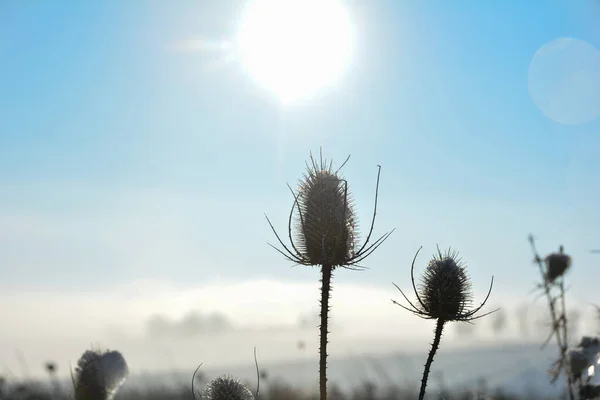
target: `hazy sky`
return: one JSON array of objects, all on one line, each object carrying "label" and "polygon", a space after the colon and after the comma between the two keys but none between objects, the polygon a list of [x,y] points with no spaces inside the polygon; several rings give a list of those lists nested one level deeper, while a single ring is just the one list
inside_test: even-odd
[{"label": "hazy sky", "polygon": [[4,349],[13,348],[25,331],[32,342],[42,340],[44,327],[60,338],[65,331],[97,332],[86,343],[99,340],[107,329],[142,331],[147,317],[159,312],[177,319],[191,310],[222,313],[239,326],[295,324],[300,316],[316,311],[318,270],[292,266],[266,244],[276,242],[264,217],[266,212],[285,237],[292,199],[285,183],[296,184],[310,151],[331,157],[339,164],[349,154],[353,155],[343,171],[353,192],[364,238],[372,212],[377,165],[382,168],[376,235],[396,227],[396,233],[366,262],[367,272],[340,271],[334,275],[334,306],[347,330],[358,329],[362,318],[376,318],[383,335],[393,336],[392,314],[406,322],[414,319],[389,304],[393,282],[408,288],[410,262],[419,245],[425,246],[417,265],[421,269],[437,244],[458,249],[467,264],[478,298],[485,294],[491,275],[496,278],[491,303],[524,298],[538,277],[527,242],[530,231],[538,237],[541,253],[553,252],[562,243],[575,260],[569,279],[574,300],[600,302],[596,290],[600,257],[587,251],[600,246],[600,157],[600,71],[600,40],[600,6],[594,1],[415,2],[403,1],[346,1],[355,34],[353,58],[339,82],[302,101],[284,106],[247,76],[235,53],[224,50],[236,33],[244,3],[240,1],[119,2],[5,2],[0,5],[0,308],[10,322],[0,335]]}]

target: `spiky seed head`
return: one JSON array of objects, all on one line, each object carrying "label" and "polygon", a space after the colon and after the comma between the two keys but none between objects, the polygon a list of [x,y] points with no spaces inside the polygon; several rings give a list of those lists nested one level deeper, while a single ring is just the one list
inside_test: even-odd
[{"label": "spiky seed head", "polygon": [[240,381],[237,378],[228,376],[221,376],[223,377],[218,377],[210,381],[207,385],[202,395],[202,399],[211,400],[253,400],[254,397],[251,391]]},{"label": "spiky seed head", "polygon": [[414,264],[421,248],[420,248],[414,256],[411,268],[411,279],[414,292],[417,298],[417,304],[411,302],[398,285],[394,284],[408,303],[407,307],[392,299],[393,303],[410,312],[424,319],[436,319],[443,324],[450,321],[460,321],[465,322],[475,320],[499,310],[499,309],[475,316],[483,307],[489,298],[493,285],[493,276],[486,296],[482,303],[476,308],[470,307],[472,300],[471,284],[461,260],[456,252],[449,250],[444,254],[439,250],[430,261],[421,279],[418,290],[414,278]]},{"label": "spiky seed head", "polygon": [[420,296],[424,310],[432,318],[447,321],[461,320],[462,316],[472,300],[471,284],[457,253],[449,250],[443,255],[438,249],[438,254],[434,255],[430,261],[422,277],[420,288]]},{"label": "spiky seed head", "polygon": [[340,177],[337,171],[333,171],[331,162],[328,166],[313,161],[299,185],[298,202],[298,210],[296,221],[296,234],[299,244],[298,249],[304,258],[312,265],[329,265],[333,267],[345,265],[354,254],[355,244],[355,222],[353,206],[346,181]]},{"label": "spiky seed head", "polygon": [[75,383],[75,400],[110,400],[116,393],[127,378],[129,371],[125,360],[121,353],[117,351],[107,351],[103,353],[98,351],[86,350],[79,360],[75,372],[74,385]]},{"label": "spiky seed head", "polygon": [[553,253],[549,255],[545,258],[546,268],[546,279],[548,283],[552,283],[559,277],[563,275],[571,265],[571,257],[564,253],[561,245],[558,253]]}]

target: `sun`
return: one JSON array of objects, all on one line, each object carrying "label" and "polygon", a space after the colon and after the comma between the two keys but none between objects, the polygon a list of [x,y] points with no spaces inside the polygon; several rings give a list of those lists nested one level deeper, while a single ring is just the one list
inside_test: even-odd
[{"label": "sun", "polygon": [[276,95],[282,103],[286,104],[313,95],[321,89],[338,81],[348,66],[352,55],[353,33],[352,24],[346,10],[339,0],[251,0],[243,13],[238,33],[235,41],[244,70],[261,86]]}]

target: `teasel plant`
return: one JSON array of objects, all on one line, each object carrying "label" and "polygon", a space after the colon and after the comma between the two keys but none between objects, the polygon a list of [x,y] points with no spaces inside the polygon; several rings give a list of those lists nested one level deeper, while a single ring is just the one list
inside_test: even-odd
[{"label": "teasel plant", "polygon": [[553,365],[550,370],[552,384],[556,381],[563,370],[567,380],[567,392],[570,400],[575,400],[574,382],[573,375],[570,369],[570,364],[568,359],[569,339],[569,322],[567,316],[565,280],[565,275],[572,263],[571,257],[564,253],[564,247],[561,245],[558,252],[552,253],[542,259],[537,250],[534,237],[531,233],[528,238],[534,257],[534,262],[538,267],[541,278],[541,282],[536,285],[535,290],[540,290],[547,300],[551,323],[551,330],[549,335],[542,345],[542,349],[555,337],[559,353],[559,358]]},{"label": "teasel plant", "polygon": [[332,160],[323,159],[322,149],[318,163],[310,153],[310,163],[306,163],[307,170],[299,183],[297,193],[288,185],[294,199],[288,218],[288,237],[290,244],[286,245],[267,216],[266,218],[279,243],[284,249],[269,244],[294,265],[319,266],[321,271],[319,370],[319,385],[320,399],[325,400],[327,396],[327,377],[326,370],[327,358],[329,301],[331,294],[331,281],[334,270],[341,268],[353,270],[366,269],[361,263],[369,256],[392,234],[393,230],[388,232],[371,242],[377,210],[378,195],[381,166],[378,167],[373,214],[368,234],[363,245],[358,245],[358,228],[354,208],[354,203],[348,188],[348,181],[341,176],[340,171],[350,158],[349,155],[340,167],[334,170]]},{"label": "teasel plant", "polygon": [[192,381],[191,385],[192,395],[194,400],[253,400],[259,398],[260,388],[260,372],[256,352],[256,348],[254,348],[254,356],[257,378],[257,384],[255,396],[253,395],[249,388],[244,383],[234,376],[228,375],[223,375],[215,378],[209,381],[202,392],[198,391],[199,396],[197,399],[194,387],[196,375],[202,364],[197,367],[192,376]]},{"label": "teasel plant", "polygon": [[220,376],[211,380],[207,385],[200,397],[202,400],[254,400],[255,398],[249,388],[240,380],[232,376]]},{"label": "teasel plant", "polygon": [[129,375],[129,370],[126,361],[121,353],[117,351],[107,351],[103,352],[95,350],[86,350],[78,361],[78,364],[75,370],[75,375],[71,372],[75,395],[75,400],[110,400],[114,397]]},{"label": "teasel plant", "polygon": [[592,382],[592,378],[595,378],[598,363],[600,354],[600,339],[596,337],[583,336],[577,346],[569,349],[567,353],[567,359],[573,384],[577,386],[580,400],[586,400],[597,399],[600,395],[600,386],[597,382]]},{"label": "teasel plant", "polygon": [[459,322],[470,323],[474,320],[486,316],[498,310],[494,310],[480,315],[476,315],[486,303],[491,293],[494,279],[492,275],[490,287],[484,301],[476,308],[472,307],[473,299],[472,286],[464,265],[457,252],[450,249],[443,253],[438,249],[429,262],[423,274],[419,285],[415,284],[414,271],[414,265],[417,257],[422,247],[420,247],[414,256],[411,267],[411,281],[416,298],[416,302],[411,302],[397,284],[393,283],[408,303],[407,307],[392,299],[392,303],[424,319],[436,320],[436,327],[434,331],[434,339],[424,367],[419,395],[419,400],[424,399],[431,366],[440,344],[443,331],[445,324],[449,322]]}]

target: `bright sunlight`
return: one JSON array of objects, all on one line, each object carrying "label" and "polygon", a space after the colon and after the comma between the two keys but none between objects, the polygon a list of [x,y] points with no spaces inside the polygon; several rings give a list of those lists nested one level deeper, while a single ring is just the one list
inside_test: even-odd
[{"label": "bright sunlight", "polygon": [[244,12],[236,40],[244,69],[259,85],[276,95],[284,105],[313,95],[321,89],[336,82],[343,74],[349,63],[352,52],[352,26],[347,12],[339,0],[253,0],[248,5]]}]

